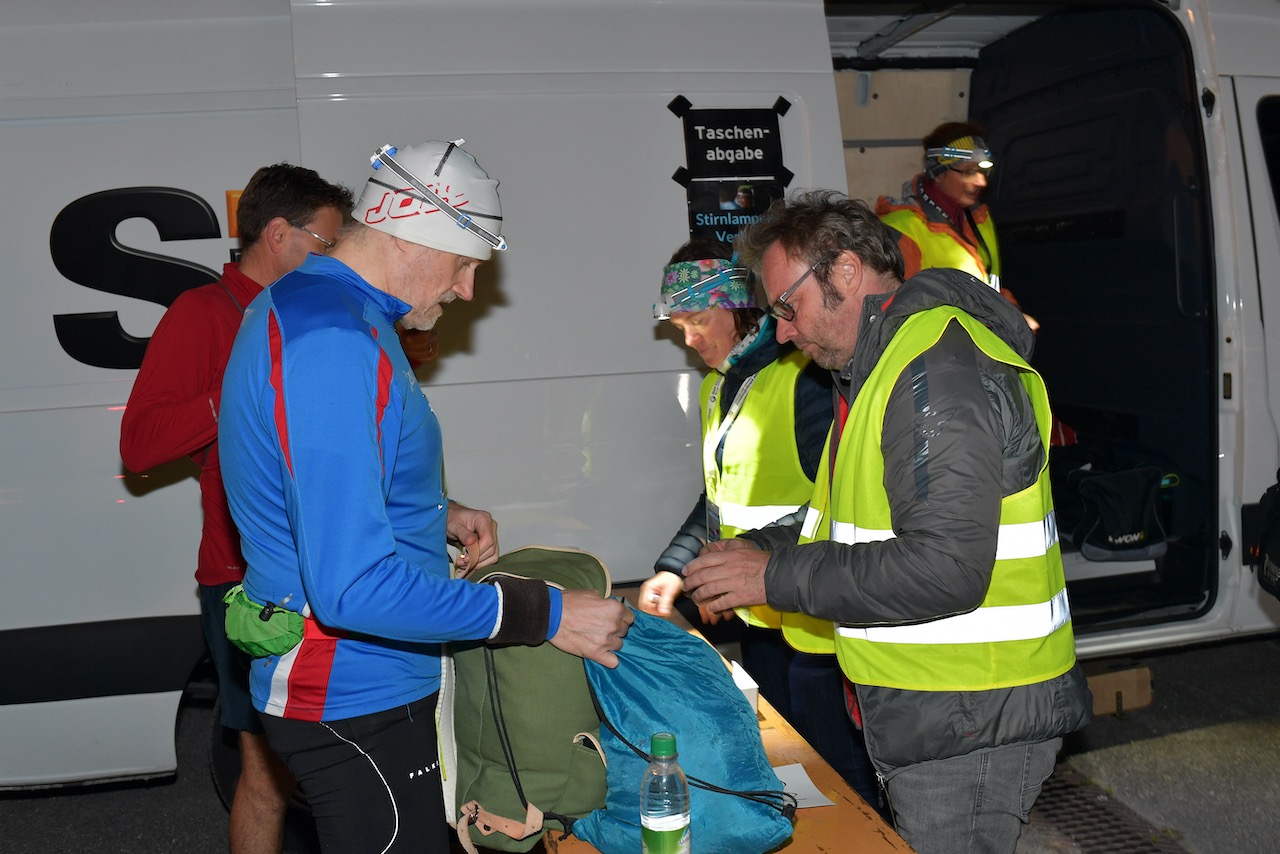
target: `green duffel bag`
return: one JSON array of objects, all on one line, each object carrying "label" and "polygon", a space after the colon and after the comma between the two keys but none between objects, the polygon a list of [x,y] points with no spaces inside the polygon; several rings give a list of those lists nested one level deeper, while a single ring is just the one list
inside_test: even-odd
[{"label": "green duffel bag", "polygon": [[[484,644],[451,644],[443,657],[438,716],[446,815],[464,848],[475,845],[506,852],[528,852],[547,830],[563,830],[568,823],[606,805],[606,771],[599,738],[600,723],[590,695],[583,660],[545,642],[535,647],[517,645],[494,647]],[[589,589],[608,597],[612,584],[607,568],[593,555],[569,548],[529,547],[504,554],[497,563],[470,576],[481,584],[503,575],[539,579],[564,589]]]}]

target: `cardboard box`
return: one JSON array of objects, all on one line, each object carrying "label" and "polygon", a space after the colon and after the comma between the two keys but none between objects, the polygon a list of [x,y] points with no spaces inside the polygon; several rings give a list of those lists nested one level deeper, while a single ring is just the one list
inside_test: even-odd
[{"label": "cardboard box", "polygon": [[1084,669],[1093,697],[1093,711],[1095,715],[1115,714],[1119,715],[1150,705],[1153,699],[1151,671],[1149,667],[1133,661],[1085,662]]}]

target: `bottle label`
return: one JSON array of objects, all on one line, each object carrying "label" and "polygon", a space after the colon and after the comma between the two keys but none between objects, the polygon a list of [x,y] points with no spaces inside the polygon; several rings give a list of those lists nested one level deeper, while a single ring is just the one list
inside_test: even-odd
[{"label": "bottle label", "polygon": [[642,854],[690,854],[690,839],[689,814],[657,817],[642,817]]}]

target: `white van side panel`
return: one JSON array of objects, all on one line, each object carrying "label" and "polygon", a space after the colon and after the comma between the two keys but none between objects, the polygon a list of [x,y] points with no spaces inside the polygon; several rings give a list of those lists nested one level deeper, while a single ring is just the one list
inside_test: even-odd
[{"label": "white van side panel", "polygon": [[[0,207],[0,228],[14,240],[6,254],[10,287],[0,317],[0,333],[11,356],[0,361],[0,502],[0,548],[6,576],[22,593],[0,599],[0,629],[94,621],[148,614],[198,613],[193,579],[200,526],[199,496],[192,465],[182,479],[158,491],[148,487],[164,474],[129,474],[119,460],[119,421],[135,372],[95,367],[71,358],[56,337],[53,317],[115,310],[126,333],[145,339],[164,310],[154,303],[97,290],[61,276],[48,249],[50,229],[60,211],[76,199],[104,190],[161,185],[184,188],[208,201],[218,216],[220,234],[226,234],[224,193],[243,182],[245,150],[272,160],[296,159],[296,121],[290,112],[267,110],[151,115],[113,115],[78,120],[52,119],[2,122],[6,151],[29,151],[37,168],[8,170],[4,180],[6,198],[26,201]],[[219,272],[232,242],[225,238],[161,242],[152,223],[136,218],[123,223],[115,238],[131,251],[173,257]]]},{"label": "white van side panel", "polygon": [[[667,105],[682,94],[697,108],[769,108],[781,96],[792,104],[780,121],[785,164],[795,175],[790,187],[844,186],[836,104],[820,3],[713,1],[680,6],[612,1],[539,5],[491,0],[407,5],[366,0],[352,4],[295,3],[300,132],[305,162],[358,188],[371,172],[364,166],[379,143],[406,145],[430,137],[465,137],[482,166],[499,180],[509,250],[494,257],[500,303],[478,293],[477,304],[495,303],[480,323],[441,323],[444,339],[467,333],[466,348],[449,348],[430,377],[431,384],[687,369],[691,364],[683,348],[671,346],[649,315],[666,258],[688,235],[685,191],[671,176],[686,163],[681,123]],[[432,38],[432,32],[464,32],[463,21],[486,20],[475,40]],[[416,53],[423,57],[415,69],[397,58]],[[371,15],[388,26],[360,26]]]},{"label": "white van side panel", "polygon": [[[125,619],[138,615],[139,602],[145,603],[146,613],[195,614],[199,611],[192,578],[200,528],[191,528],[190,519],[199,513],[199,497],[188,467],[154,473],[151,478],[125,475],[120,466],[113,431],[119,435],[120,407],[90,406],[0,415],[6,442],[28,449],[27,453],[6,457],[0,531],[4,543],[5,593],[0,599],[0,624],[7,629]],[[184,556],[172,565],[148,558],[150,554]],[[152,479],[169,484],[157,492],[149,491]],[[74,516],[51,513],[57,507],[74,509]]]},{"label": "white van side panel", "polygon": [[[1280,379],[1280,342],[1275,334],[1264,335],[1268,319],[1274,327],[1280,315],[1280,199],[1276,198],[1260,136],[1258,106],[1265,99],[1280,100],[1280,76],[1228,78],[1224,102],[1232,119],[1229,123],[1233,145],[1239,145],[1241,167],[1232,175],[1241,223],[1251,222],[1251,228],[1239,231],[1236,257],[1240,272],[1241,325],[1245,327],[1247,347],[1243,348],[1248,384],[1239,391],[1244,412],[1244,437],[1238,453],[1228,454],[1224,447],[1224,458],[1237,473],[1245,501],[1256,500],[1274,481],[1280,462],[1280,449],[1277,445],[1277,425],[1280,421],[1280,402],[1273,390]],[[1280,602],[1258,586],[1254,571],[1247,565],[1239,568],[1241,590],[1233,623],[1242,630],[1273,627],[1280,623]],[[1234,330],[1224,329],[1225,338]],[[1239,522],[1238,511],[1232,521]]]},{"label": "white van side panel", "polygon": [[1248,354],[1257,362],[1264,362],[1251,374],[1258,378],[1253,386],[1244,390],[1246,405],[1257,413],[1251,421],[1263,428],[1256,444],[1257,449],[1246,494],[1259,493],[1272,483],[1275,472],[1274,439],[1280,418],[1280,399],[1267,393],[1268,381],[1280,380],[1280,342],[1274,334],[1268,338],[1264,336],[1264,319],[1280,318],[1280,221],[1277,217],[1277,204],[1258,130],[1258,105],[1264,98],[1280,99],[1280,77],[1241,77],[1231,79],[1228,104],[1236,119],[1232,124],[1233,138],[1242,153],[1238,195],[1241,222],[1252,222],[1252,228],[1241,232],[1237,259],[1240,266],[1242,286],[1241,304],[1258,325]]},{"label": "white van side panel", "polygon": [[0,29],[0,118],[48,118],[226,109],[227,103],[257,108],[287,105],[293,102],[292,58],[288,49],[290,28],[288,0],[221,0],[217,3],[169,2],[162,0],[97,0],[91,4],[72,0],[7,1]]},{"label": "white van side panel", "polygon": [[1197,46],[1197,57],[1215,64],[1217,73],[1226,76],[1267,76],[1276,74],[1276,46],[1280,41],[1280,21],[1275,4],[1269,0],[1189,0],[1181,13],[1197,31],[1212,39],[1210,43]]},{"label": "white van side panel", "polygon": [[174,738],[175,723],[182,691],[153,694],[133,694],[43,703],[0,706],[0,732],[7,734],[0,741],[0,789],[13,784],[34,787],[86,781],[97,782],[171,774],[176,766]]},{"label": "white van side panel", "polygon": [[[54,332],[55,317],[96,314],[138,343],[150,335],[165,305],[140,293],[180,268],[214,279],[236,244],[228,232],[226,192],[240,189],[257,167],[284,159],[360,190],[374,146],[461,137],[500,184],[510,250],[481,270],[474,304],[453,303],[441,325],[443,357],[420,373],[444,429],[452,495],[495,512],[504,550],[535,542],[577,545],[598,552],[620,580],[643,578],[701,491],[697,391],[703,370],[651,315],[663,262],[689,234],[687,191],[671,177],[686,164],[683,123],[667,106],[681,95],[696,109],[786,109],[778,118],[789,188],[846,185],[823,9],[818,0],[693,0],[679,4],[589,0],[540,4],[491,0],[423,3],[148,0],[10,2],[0,21],[0,144],[13,162],[1,179],[0,231],[8,278],[0,324],[0,562],[7,594],[0,602],[0,642],[34,677],[0,692],[0,788],[171,772],[175,693],[148,687],[133,644],[138,627],[184,632],[181,657],[198,633],[194,570],[200,523],[198,489],[189,463],[137,475],[124,470],[118,458],[118,423],[136,371],[78,361]],[[204,211],[205,233],[162,240],[166,225],[139,214],[102,233],[63,232],[63,251],[74,256],[91,244],[110,260],[152,264],[134,279],[108,287],[110,268],[67,276],[50,243],[55,221],[76,201],[98,193],[143,194],[167,187]],[[80,650],[97,656],[73,669],[58,666]],[[129,686],[112,695],[116,663]]]}]

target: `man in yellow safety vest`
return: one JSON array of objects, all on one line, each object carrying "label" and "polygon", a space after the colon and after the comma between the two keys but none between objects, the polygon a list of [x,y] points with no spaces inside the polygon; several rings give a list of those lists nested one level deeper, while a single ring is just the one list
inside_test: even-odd
[{"label": "man in yellow safety vest", "polygon": [[738,236],[741,260],[760,272],[780,341],[789,341],[833,374],[841,397],[806,519],[801,526],[765,528],[710,545],[686,567],[685,589],[698,604],[717,610],[767,603],[782,613],[783,632],[793,644],[834,648],[844,673],[855,686],[868,750],[886,789],[897,829],[918,852],[1013,851],[1034,800],[1053,769],[1063,736],[1088,723],[1092,700],[1077,661],[1047,471],[1050,413],[1043,381],[1027,362],[1035,337],[1013,305],[962,271],[938,267],[902,282],[903,261],[894,236],[864,203],[821,190],[776,206]]}]

